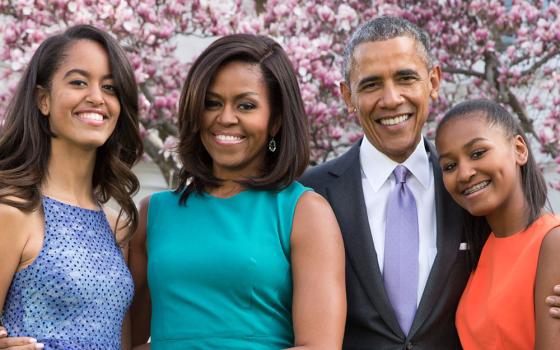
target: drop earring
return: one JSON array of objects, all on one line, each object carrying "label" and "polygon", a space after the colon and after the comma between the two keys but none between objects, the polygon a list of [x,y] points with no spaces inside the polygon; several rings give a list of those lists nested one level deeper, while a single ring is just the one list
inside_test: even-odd
[{"label": "drop earring", "polygon": [[272,153],[274,153],[276,151],[277,147],[276,142],[274,138],[274,136],[272,136],[268,144],[268,150]]}]

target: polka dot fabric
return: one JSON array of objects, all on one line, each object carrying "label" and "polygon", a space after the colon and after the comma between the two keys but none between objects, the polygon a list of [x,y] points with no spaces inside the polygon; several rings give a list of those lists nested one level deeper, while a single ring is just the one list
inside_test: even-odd
[{"label": "polka dot fabric", "polygon": [[132,300],[134,288],[131,276],[105,216],[103,210],[90,210],[66,204],[43,196],[43,204],[45,219],[45,233],[43,247],[39,255],[31,265],[15,274],[5,302],[2,322],[11,336],[30,336],[45,344],[46,350],[109,349],[120,350],[121,329],[124,316]]}]

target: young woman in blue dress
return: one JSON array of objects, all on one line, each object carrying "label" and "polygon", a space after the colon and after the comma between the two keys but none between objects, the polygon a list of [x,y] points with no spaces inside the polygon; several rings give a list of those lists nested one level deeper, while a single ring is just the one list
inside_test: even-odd
[{"label": "young woman in blue dress", "polygon": [[[35,52],[20,82],[6,114],[0,135],[0,305],[3,337],[0,341],[0,348],[17,349],[121,349],[121,331],[124,316],[133,297],[132,279],[118,243],[126,239],[136,228],[138,215],[130,196],[138,189],[138,181],[130,169],[143,152],[138,130],[138,102],[134,73],[124,51],[110,35],[92,26],[79,25],[46,39]],[[118,214],[102,206],[112,197],[122,209]]]},{"label": "young woman in blue dress", "polygon": [[133,344],[143,344],[151,334],[151,348],[155,350],[188,349],[341,349],[346,312],[343,245],[338,225],[331,209],[323,198],[295,181],[308,165],[308,125],[296,77],[290,61],[280,45],[265,36],[238,34],[220,38],[208,47],[193,64],[183,88],[179,109],[180,138],[178,152],[183,165],[176,190],[157,193],[142,202],[140,210],[140,226],[131,243],[130,266],[135,280],[136,292],[131,312]]}]

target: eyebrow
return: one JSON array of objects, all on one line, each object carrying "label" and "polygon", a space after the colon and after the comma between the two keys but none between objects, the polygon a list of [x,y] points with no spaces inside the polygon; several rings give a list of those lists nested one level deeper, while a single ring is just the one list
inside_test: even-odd
[{"label": "eyebrow", "polygon": [[[466,149],[470,147],[476,143],[481,141],[485,141],[488,139],[481,137],[475,137],[464,145],[464,146],[461,148]],[[439,160],[441,160],[443,158],[448,157],[448,153],[444,153],[439,155]]]},{"label": "eyebrow", "polygon": [[404,69],[396,72],[395,76],[399,77],[404,76],[411,76],[411,75],[415,76],[419,76],[419,73],[412,69]]},{"label": "eyebrow", "polygon": [[[64,79],[73,74],[78,74],[88,78],[90,77],[90,73],[82,69],[74,68],[75,69],[71,69],[65,73],[63,79]],[[108,74],[104,76],[103,75],[102,80],[113,79],[113,78],[112,74]]]},{"label": "eyebrow", "polygon": [[[258,96],[260,95],[256,92],[245,92],[235,96],[236,99],[242,98],[250,96]],[[212,95],[216,97],[221,97],[221,95],[217,93],[210,91],[209,92],[208,90],[207,95]]]},{"label": "eyebrow", "polygon": [[[382,80],[382,77],[378,75],[371,75],[366,77],[365,77],[357,83],[359,88],[365,84],[372,82],[377,82]],[[421,76],[415,70],[411,69],[401,69],[403,70],[399,70],[393,75],[396,77],[410,76],[414,76],[416,77]]]},{"label": "eyebrow", "polygon": [[358,82],[358,87],[360,87],[368,83],[373,82],[381,81],[382,80],[381,76],[376,75],[373,75],[365,77]]}]

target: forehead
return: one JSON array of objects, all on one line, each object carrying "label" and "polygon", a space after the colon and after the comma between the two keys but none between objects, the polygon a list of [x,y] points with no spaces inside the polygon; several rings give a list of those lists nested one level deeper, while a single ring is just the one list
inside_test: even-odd
[{"label": "forehead", "polygon": [[428,69],[425,59],[420,52],[415,39],[405,36],[399,36],[388,40],[364,42],[356,46],[353,53],[353,65],[351,73],[351,80],[360,80],[361,77],[371,75],[391,75],[400,70],[409,69],[413,69],[419,73]]},{"label": "forehead", "polygon": [[266,89],[265,83],[262,71],[259,64],[240,61],[232,61],[221,66],[216,72],[210,84],[209,89],[213,91],[216,90],[239,90],[248,89],[255,90]]},{"label": "forehead", "polygon": [[469,114],[456,117],[451,119],[441,126],[436,135],[436,144],[440,147],[444,146],[448,147],[455,146],[461,147],[466,143],[475,138],[483,138],[490,141],[497,140],[505,141],[508,137],[506,132],[502,127],[495,123],[490,123],[484,112],[480,111]]},{"label": "forehead", "polygon": [[99,72],[105,74],[110,73],[110,64],[108,55],[104,47],[98,43],[94,41],[86,39],[80,39],[70,44],[67,48],[63,56],[58,72],[64,74],[67,70],[74,69],[79,69],[90,72]]}]

